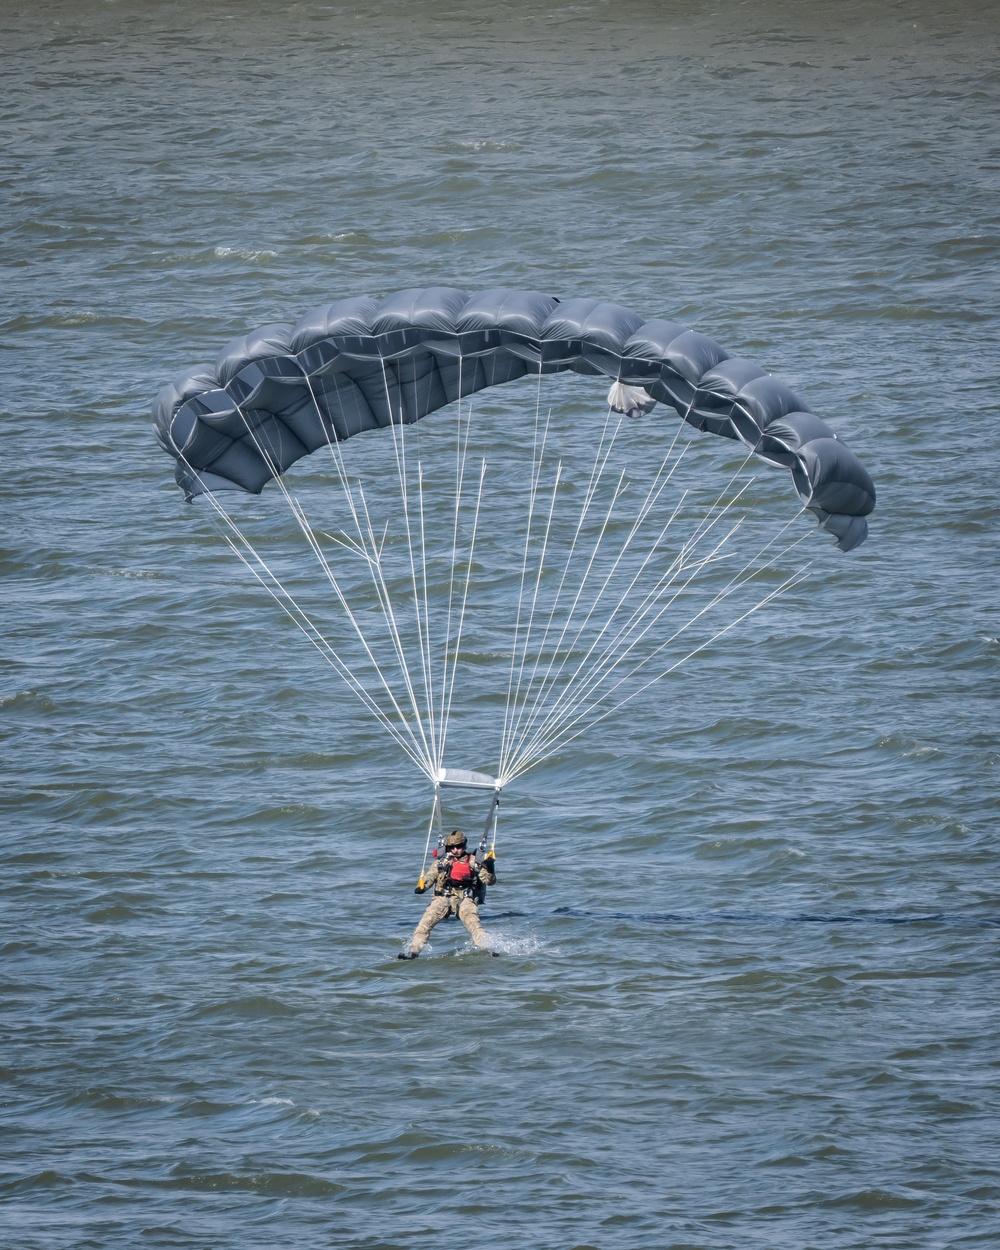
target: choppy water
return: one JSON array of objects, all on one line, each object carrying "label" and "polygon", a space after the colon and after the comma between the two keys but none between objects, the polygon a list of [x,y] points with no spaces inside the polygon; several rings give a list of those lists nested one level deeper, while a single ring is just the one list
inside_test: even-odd
[{"label": "choppy water", "polygon": [[[989,4],[534,4],[73,5],[43,2],[6,11],[2,58],[4,637],[0,1246],[18,1250],[113,1246],[697,1248],[988,1246],[1000,1235],[997,1111],[997,579],[997,17]],[[185,508],[148,430],[148,404],[163,381],[240,331],[342,295],[437,282],[593,294],[690,323],[783,376],[849,438],[881,490],[869,544],[845,558],[815,534],[811,582],[739,636],[684,668],[667,688],[527,777],[505,805],[499,885],[486,914],[506,959],[477,957],[454,929],[437,931],[432,957],[401,966],[393,958],[420,910],[410,891],[427,816],[426,790],[240,571],[197,508]]]}]

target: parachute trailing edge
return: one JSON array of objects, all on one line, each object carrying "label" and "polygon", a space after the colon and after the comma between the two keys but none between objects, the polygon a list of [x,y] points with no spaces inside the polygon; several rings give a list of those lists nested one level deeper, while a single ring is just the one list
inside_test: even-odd
[{"label": "parachute trailing edge", "polygon": [[451,287],[399,291],[382,300],[366,297],[343,299],[309,311],[297,324],[268,324],[227,344],[213,364],[200,364],[180,375],[159,393],[154,405],[154,431],[161,446],[177,460],[176,477],[188,500],[203,492],[237,488],[254,494],[304,455],[364,431],[417,420],[463,396],[529,375],[575,371],[646,392],[644,399],[625,389],[622,410],[641,415],[656,402],[670,404],[684,420],[701,430],[742,442],[764,462],[789,469],[797,496],[846,552],[867,537],[866,517],[875,507],[875,488],[867,471],[846,444],[789,388],[754,363],[730,354],[710,337],[663,319],[648,320],[619,305],[580,297],[564,301],[533,290],[494,289],[472,294]]}]

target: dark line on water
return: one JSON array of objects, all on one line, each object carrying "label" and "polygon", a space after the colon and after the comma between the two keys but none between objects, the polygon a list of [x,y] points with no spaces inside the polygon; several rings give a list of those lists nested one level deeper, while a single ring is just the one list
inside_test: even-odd
[{"label": "dark line on water", "polygon": [[[547,911],[509,910],[483,912],[483,921],[487,924],[513,919],[538,919],[552,916],[601,922],[619,920],[658,926],[686,926],[740,924],[763,925],[810,924],[821,925],[863,925],[949,927],[987,929],[1000,929],[1000,917],[981,917],[944,913],[918,913],[903,915],[868,912],[846,913],[774,913],[742,911],[710,911],[654,913],[610,911],[592,911],[569,907],[562,907]],[[401,928],[412,928],[412,919],[400,919]]]},{"label": "dark line on water", "polygon": [[[730,911],[714,911],[679,913],[664,913],[587,911],[575,908],[563,907],[552,910],[551,915],[598,921],[623,920],[656,925],[691,925],[746,924],[895,925],[948,926],[978,928],[1000,928],[1000,918],[966,916],[959,914],[937,913],[902,915],[865,912],[824,914],[820,913],[773,913]],[[504,913],[505,916],[518,913]]]}]

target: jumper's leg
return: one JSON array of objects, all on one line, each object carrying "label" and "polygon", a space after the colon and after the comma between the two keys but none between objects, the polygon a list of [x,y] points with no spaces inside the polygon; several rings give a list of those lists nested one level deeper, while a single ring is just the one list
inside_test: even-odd
[{"label": "jumper's leg", "polygon": [[411,939],[409,946],[410,954],[414,956],[418,955],[425,945],[432,929],[449,914],[450,908],[448,900],[443,897],[435,897],[427,907]]},{"label": "jumper's leg", "polygon": [[476,947],[481,950],[490,950],[490,939],[480,922],[477,904],[469,899],[463,899],[459,907],[458,916],[469,932]]}]

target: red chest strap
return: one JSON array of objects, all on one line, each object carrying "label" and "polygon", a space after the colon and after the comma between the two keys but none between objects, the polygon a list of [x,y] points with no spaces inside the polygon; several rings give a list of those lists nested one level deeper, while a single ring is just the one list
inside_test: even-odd
[{"label": "red chest strap", "polygon": [[449,880],[451,884],[462,886],[466,886],[471,884],[473,877],[473,873],[467,858],[463,860],[454,860],[449,870]]}]

